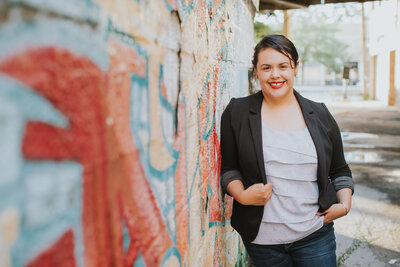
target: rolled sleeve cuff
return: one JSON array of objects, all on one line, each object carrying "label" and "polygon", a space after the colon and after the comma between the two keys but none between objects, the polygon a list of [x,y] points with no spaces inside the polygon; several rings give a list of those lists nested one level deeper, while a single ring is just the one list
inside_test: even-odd
[{"label": "rolled sleeve cuff", "polygon": [[223,194],[227,194],[230,195],[227,191],[227,187],[229,183],[235,180],[242,180],[241,174],[239,171],[235,170],[229,170],[231,171],[224,172],[221,177],[221,184],[223,192]]},{"label": "rolled sleeve cuff", "polygon": [[338,177],[332,181],[332,184],[336,192],[344,188],[350,188],[354,194],[354,183],[352,178],[348,176],[341,176],[339,177]]}]

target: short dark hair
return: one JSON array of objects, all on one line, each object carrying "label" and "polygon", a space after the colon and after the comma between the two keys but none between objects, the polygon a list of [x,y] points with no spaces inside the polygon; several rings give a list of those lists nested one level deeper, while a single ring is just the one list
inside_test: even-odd
[{"label": "short dark hair", "polygon": [[289,58],[290,60],[294,62],[294,67],[296,67],[298,63],[298,57],[299,59],[298,53],[295,46],[294,45],[289,39],[282,35],[272,35],[272,34],[264,37],[256,46],[254,50],[253,60],[252,61],[254,68],[258,67],[257,66],[258,60],[258,56],[261,51],[268,48],[271,48],[283,54]]}]

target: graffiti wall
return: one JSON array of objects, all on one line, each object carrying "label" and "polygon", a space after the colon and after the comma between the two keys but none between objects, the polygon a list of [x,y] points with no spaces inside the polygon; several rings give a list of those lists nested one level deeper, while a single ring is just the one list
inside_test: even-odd
[{"label": "graffiti wall", "polygon": [[254,0],[68,0],[5,0],[0,5],[0,262],[0,266],[26,266],[30,267],[57,266],[244,266],[246,258],[242,242],[229,223],[232,199],[221,195],[219,184],[220,159],[219,140],[219,122],[221,113],[231,97],[248,94],[248,71],[252,57]]}]

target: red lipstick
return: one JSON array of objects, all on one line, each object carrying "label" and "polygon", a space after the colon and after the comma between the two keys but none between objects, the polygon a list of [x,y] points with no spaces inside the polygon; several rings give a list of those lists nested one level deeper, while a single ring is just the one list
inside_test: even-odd
[{"label": "red lipstick", "polygon": [[271,87],[271,88],[275,89],[279,89],[284,85],[284,81],[280,81],[282,82],[273,82],[269,83]]}]

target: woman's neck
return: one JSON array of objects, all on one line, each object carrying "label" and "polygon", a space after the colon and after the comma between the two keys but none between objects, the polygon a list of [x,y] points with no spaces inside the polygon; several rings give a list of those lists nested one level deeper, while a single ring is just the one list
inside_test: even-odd
[{"label": "woman's neck", "polygon": [[278,109],[288,107],[298,103],[297,102],[297,101],[293,91],[289,93],[281,98],[276,99],[272,98],[270,98],[263,93],[263,102],[271,109]]}]

